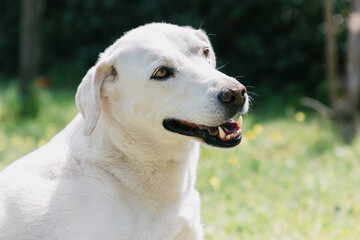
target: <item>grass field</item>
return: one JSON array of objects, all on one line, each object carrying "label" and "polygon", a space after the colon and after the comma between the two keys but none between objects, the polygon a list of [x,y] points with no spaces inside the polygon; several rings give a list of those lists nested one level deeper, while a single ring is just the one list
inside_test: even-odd
[{"label": "grass field", "polygon": [[[203,146],[199,164],[197,185],[202,197],[202,214],[206,239],[227,240],[235,239],[278,240],[298,240],[360,239],[360,137],[350,146],[343,145],[330,121],[315,114],[309,114],[290,106],[284,106],[281,101],[270,101],[272,104],[265,105],[259,97],[259,103],[249,115],[244,116],[243,142],[240,146],[229,150],[217,149]],[[39,90],[37,95],[40,106],[39,116],[35,119],[21,120],[16,117],[15,110],[17,105],[15,85],[0,86],[0,170],[19,157],[42,145],[65,126],[77,113],[74,101],[75,91],[47,90]]]}]

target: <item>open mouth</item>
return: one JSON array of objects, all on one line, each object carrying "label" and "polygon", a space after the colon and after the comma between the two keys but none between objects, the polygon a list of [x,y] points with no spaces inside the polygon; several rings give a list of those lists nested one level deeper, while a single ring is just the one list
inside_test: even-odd
[{"label": "open mouth", "polygon": [[204,142],[210,145],[218,147],[223,147],[227,148],[236,146],[241,142],[242,134],[241,136],[242,122],[242,117],[241,114],[237,122],[231,119],[224,123],[218,126],[211,126],[201,125],[189,122],[183,120],[171,119],[166,119],[163,121],[163,125],[167,130],[184,135],[189,136],[201,138]]}]

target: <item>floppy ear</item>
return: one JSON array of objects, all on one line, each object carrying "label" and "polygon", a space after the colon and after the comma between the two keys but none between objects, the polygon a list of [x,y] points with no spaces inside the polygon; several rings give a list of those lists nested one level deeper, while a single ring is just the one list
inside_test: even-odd
[{"label": "floppy ear", "polygon": [[89,69],[78,88],[76,95],[76,104],[78,109],[82,115],[85,121],[84,130],[84,135],[90,135],[94,129],[98,121],[100,115],[101,109],[101,88],[104,81],[108,78],[113,79],[117,77],[117,73],[113,65],[105,63],[99,63]]}]

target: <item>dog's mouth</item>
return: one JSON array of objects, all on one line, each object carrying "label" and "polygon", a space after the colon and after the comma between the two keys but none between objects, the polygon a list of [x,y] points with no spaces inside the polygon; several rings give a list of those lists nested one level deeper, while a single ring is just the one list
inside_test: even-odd
[{"label": "dog's mouth", "polygon": [[163,122],[163,126],[168,130],[172,132],[178,133],[183,135],[195,137],[202,139],[206,143],[213,146],[226,148],[233,147],[237,145],[241,142],[242,136],[241,132],[242,126],[242,117],[241,114],[237,122],[231,119],[224,123],[218,126],[211,126],[201,125],[189,122],[183,120],[171,119],[165,119]]}]

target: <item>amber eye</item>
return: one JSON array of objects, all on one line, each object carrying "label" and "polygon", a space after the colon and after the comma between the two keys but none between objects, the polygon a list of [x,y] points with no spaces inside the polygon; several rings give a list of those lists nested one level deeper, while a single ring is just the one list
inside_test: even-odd
[{"label": "amber eye", "polygon": [[152,79],[164,80],[172,76],[173,76],[173,72],[170,68],[166,67],[158,67],[160,68],[156,69],[151,78]]},{"label": "amber eye", "polygon": [[204,49],[203,51],[203,55],[207,58],[208,58],[210,53],[209,49]]}]

